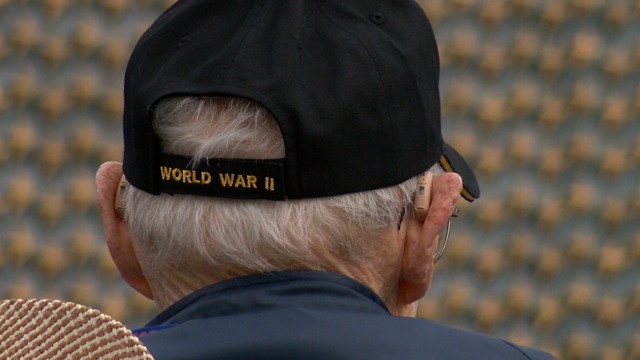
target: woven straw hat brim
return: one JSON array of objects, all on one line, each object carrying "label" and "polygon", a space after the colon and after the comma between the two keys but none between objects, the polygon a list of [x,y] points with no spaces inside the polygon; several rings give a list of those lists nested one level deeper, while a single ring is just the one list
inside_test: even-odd
[{"label": "woven straw hat brim", "polygon": [[143,344],[126,326],[97,310],[78,304],[56,300],[32,299],[13,299],[0,302],[0,359],[53,360],[74,359],[99,359],[152,360],[153,358]]}]

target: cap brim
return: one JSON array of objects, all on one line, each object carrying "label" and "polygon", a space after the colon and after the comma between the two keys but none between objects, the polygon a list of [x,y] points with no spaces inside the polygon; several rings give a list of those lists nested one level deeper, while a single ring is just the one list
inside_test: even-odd
[{"label": "cap brim", "polygon": [[438,161],[445,171],[454,172],[460,175],[463,181],[463,188],[460,195],[467,201],[471,202],[480,197],[480,191],[477,179],[472,169],[460,154],[448,144],[444,142],[444,152]]}]

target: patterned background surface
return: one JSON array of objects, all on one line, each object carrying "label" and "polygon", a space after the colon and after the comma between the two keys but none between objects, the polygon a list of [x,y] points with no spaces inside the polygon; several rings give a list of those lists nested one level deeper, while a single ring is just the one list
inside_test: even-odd
[{"label": "patterned background surface", "polygon": [[[478,330],[545,349],[564,359],[640,359],[640,126],[640,0],[421,0],[422,5],[433,22],[441,50],[442,74],[443,128],[447,138],[477,169],[484,195],[470,206],[461,203],[463,216],[455,220],[448,254],[438,265],[432,289],[420,306],[420,314],[445,323]],[[155,313],[151,303],[129,290],[119,278],[102,242],[101,226],[95,205],[93,177],[101,161],[121,159],[122,73],[131,48],[145,27],[173,1],[147,0],[0,0],[0,297],[48,297],[71,300],[95,307],[135,327],[141,325]]]}]

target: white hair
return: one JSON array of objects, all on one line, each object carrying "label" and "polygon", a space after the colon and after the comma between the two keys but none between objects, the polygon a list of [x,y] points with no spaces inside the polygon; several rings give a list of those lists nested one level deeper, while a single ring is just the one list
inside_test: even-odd
[{"label": "white hair", "polygon": [[[183,195],[152,195],[129,186],[123,196],[126,220],[130,226],[134,243],[152,258],[153,268],[160,269],[164,263],[183,267],[192,262],[204,264],[213,271],[250,273],[299,268],[331,270],[334,263],[355,264],[366,264],[383,241],[385,232],[395,230],[415,187],[415,179],[411,179],[399,185],[376,190],[324,198],[280,201],[258,200],[240,200]],[[252,101],[240,98],[206,97],[180,97],[162,100],[154,110],[154,128],[161,140],[163,152],[194,156],[194,161],[208,157],[245,158],[284,158],[284,144],[276,121],[266,109]]]}]

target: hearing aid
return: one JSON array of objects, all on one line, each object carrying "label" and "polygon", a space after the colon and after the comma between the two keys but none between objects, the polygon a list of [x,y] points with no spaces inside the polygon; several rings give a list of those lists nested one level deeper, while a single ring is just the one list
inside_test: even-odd
[{"label": "hearing aid", "polygon": [[421,174],[418,178],[416,188],[414,194],[413,204],[414,212],[414,217],[422,223],[425,219],[430,206],[431,198],[431,188],[433,176],[432,172],[426,172]]}]

